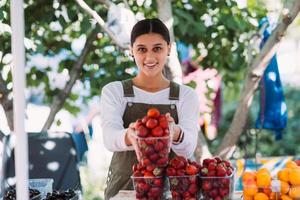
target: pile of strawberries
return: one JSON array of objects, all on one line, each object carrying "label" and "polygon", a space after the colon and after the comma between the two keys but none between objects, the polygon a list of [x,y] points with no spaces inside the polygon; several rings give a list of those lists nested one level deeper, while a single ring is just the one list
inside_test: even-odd
[{"label": "pile of strawberries", "polygon": [[200,173],[202,184],[202,190],[203,198],[204,200],[208,200],[212,199],[217,200],[230,199],[230,197],[233,191],[233,186],[234,182],[233,178],[234,172],[234,168],[230,162],[226,160],[222,160],[221,158],[217,157],[210,159],[208,158],[203,160],[202,167]]},{"label": "pile of strawberries", "polygon": [[165,115],[161,115],[159,111],[155,108],[148,109],[148,111],[146,116],[141,119],[138,119],[135,124],[135,128],[137,133],[138,138],[137,141],[137,145],[139,149],[139,153],[141,158],[141,164],[146,165],[153,164],[160,167],[165,167],[168,163],[168,156],[170,149],[171,142],[170,139],[169,125],[167,119]]},{"label": "pile of strawberries", "polygon": [[184,199],[195,200],[199,198],[200,187],[198,174],[201,168],[201,167],[197,162],[193,161],[191,161],[181,156],[177,156],[170,160],[166,172],[168,176],[169,180],[172,197],[173,200],[180,200]]},{"label": "pile of strawberries", "polygon": [[169,124],[165,115],[160,114],[159,110],[155,108],[148,109],[148,111],[146,116],[141,119],[138,119],[135,124],[135,128],[137,136],[137,146],[140,159],[138,164],[133,165],[133,175],[132,177],[134,186],[136,193],[136,199],[142,200],[145,199],[150,200],[162,199],[163,193],[164,172],[169,160],[168,159],[169,154],[170,150],[171,141],[169,129]]}]

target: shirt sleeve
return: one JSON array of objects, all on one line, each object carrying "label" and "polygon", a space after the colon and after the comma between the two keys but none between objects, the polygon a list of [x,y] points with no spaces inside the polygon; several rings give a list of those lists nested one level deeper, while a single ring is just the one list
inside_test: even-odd
[{"label": "shirt sleeve", "polygon": [[172,150],[178,155],[190,158],[192,157],[197,145],[197,135],[199,131],[200,128],[199,123],[199,99],[195,91],[189,88],[189,90],[185,92],[184,93],[180,100],[179,104],[178,105],[178,117],[179,119],[178,124],[183,132],[184,132],[184,136],[183,141],[179,144],[172,144]]},{"label": "shirt sleeve", "polygon": [[125,134],[127,130],[123,126],[123,119],[122,119],[124,108],[123,103],[120,97],[122,90],[114,87],[112,84],[109,84],[102,88],[102,92],[100,98],[100,115],[102,131],[104,145],[108,150],[113,152],[118,151],[122,151],[133,150],[133,146],[127,146],[125,142]]}]

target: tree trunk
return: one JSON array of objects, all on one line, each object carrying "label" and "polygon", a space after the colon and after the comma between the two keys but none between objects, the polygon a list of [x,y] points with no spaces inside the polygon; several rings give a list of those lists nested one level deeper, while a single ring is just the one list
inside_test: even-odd
[{"label": "tree trunk", "polygon": [[70,79],[67,83],[65,87],[58,95],[54,97],[53,101],[50,107],[50,113],[45,124],[42,129],[43,131],[47,131],[51,126],[58,111],[62,108],[64,103],[66,99],[70,93],[72,88],[79,76],[81,72],[85,59],[90,51],[92,46],[93,41],[95,40],[98,32],[98,29],[95,28],[92,32],[88,37],[85,45],[82,51],[80,56],[77,61],[74,65],[70,73]]},{"label": "tree trunk", "polygon": [[171,0],[157,0],[158,10],[158,15],[161,20],[166,24],[169,30],[171,39],[171,45],[172,45],[170,54],[167,65],[166,65],[168,69],[166,69],[166,76],[172,80],[178,83],[182,83],[182,72],[181,65],[179,61],[177,52],[176,43],[174,39],[173,20],[174,22],[172,11]]},{"label": "tree trunk", "polygon": [[290,10],[283,15],[280,21],[281,21],[273,31],[271,35],[265,44],[260,53],[249,66],[250,66],[248,72],[246,76],[246,80],[240,98],[239,103],[237,108],[232,122],[229,129],[225,135],[220,146],[217,151],[217,155],[226,158],[230,158],[235,150],[236,144],[241,134],[246,123],[247,118],[249,109],[251,105],[254,93],[257,88],[265,70],[268,64],[277,51],[278,45],[287,28],[290,24],[296,17],[300,10],[300,0],[295,0]]}]

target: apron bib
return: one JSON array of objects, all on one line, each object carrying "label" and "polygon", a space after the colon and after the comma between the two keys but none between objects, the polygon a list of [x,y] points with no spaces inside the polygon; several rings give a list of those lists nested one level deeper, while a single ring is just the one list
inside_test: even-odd
[{"label": "apron bib", "polygon": [[[133,185],[132,181],[130,177],[132,174],[132,168],[133,164],[138,163],[135,151],[124,151],[120,152],[114,152],[112,158],[110,165],[106,184],[108,184],[104,192],[105,196],[105,200],[110,200],[108,199],[114,196],[121,190],[133,190]],[[160,112],[162,114],[169,112],[174,119],[176,124],[178,123],[178,118],[177,109],[175,104],[153,104],[135,103],[129,101],[126,106],[123,116],[124,128],[128,128],[129,124],[145,116],[147,112],[147,110],[153,107],[157,108]],[[133,87],[133,83],[131,79],[122,81],[122,84],[124,93],[124,97],[134,97]],[[170,84],[170,88],[169,99],[177,101],[179,100],[179,85],[171,81]],[[170,154],[174,154],[172,150]]]}]

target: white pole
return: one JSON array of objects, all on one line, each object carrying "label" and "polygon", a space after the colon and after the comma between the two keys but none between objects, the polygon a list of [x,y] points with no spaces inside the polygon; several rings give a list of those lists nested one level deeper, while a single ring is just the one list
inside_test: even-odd
[{"label": "white pole", "polygon": [[29,200],[28,179],[28,141],[27,134],[25,134],[25,127],[24,123],[25,117],[25,68],[25,60],[24,37],[24,19],[23,0],[11,0],[11,18],[12,36],[12,40],[13,74],[13,95],[14,117],[14,133],[16,137],[15,154],[15,168],[17,184],[17,200]]}]

